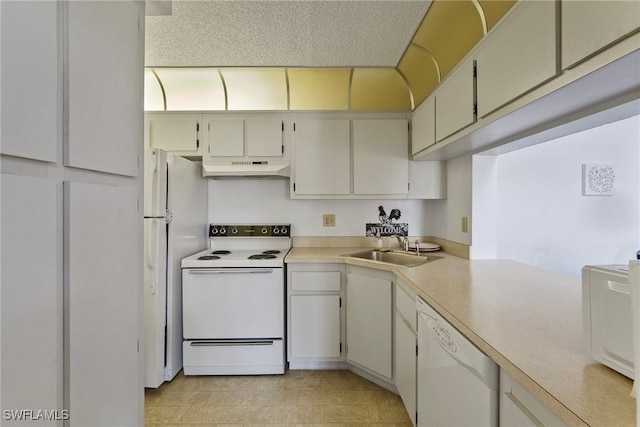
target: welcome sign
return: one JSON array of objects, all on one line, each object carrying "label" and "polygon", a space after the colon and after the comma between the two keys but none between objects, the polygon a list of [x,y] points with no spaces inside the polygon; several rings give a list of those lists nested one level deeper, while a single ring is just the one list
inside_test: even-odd
[{"label": "welcome sign", "polygon": [[394,236],[392,235],[404,236],[408,236],[408,223],[394,223],[393,221],[401,217],[401,211],[398,209],[392,209],[388,215],[385,211],[383,206],[378,206],[378,213],[379,223],[366,223],[366,236],[371,237]]}]

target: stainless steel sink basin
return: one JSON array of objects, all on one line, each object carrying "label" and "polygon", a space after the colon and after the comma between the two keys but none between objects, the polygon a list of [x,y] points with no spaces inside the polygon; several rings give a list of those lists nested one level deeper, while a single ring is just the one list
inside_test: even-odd
[{"label": "stainless steel sink basin", "polygon": [[441,258],[443,257],[428,255],[430,256],[419,255],[402,252],[397,252],[373,250],[369,250],[343,255],[343,256],[381,262],[398,265],[409,267],[415,267]]}]

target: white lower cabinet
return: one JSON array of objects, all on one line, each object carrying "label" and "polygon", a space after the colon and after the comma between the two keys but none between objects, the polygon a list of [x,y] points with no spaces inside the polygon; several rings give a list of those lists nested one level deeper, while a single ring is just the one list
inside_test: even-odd
[{"label": "white lower cabinet", "polygon": [[392,298],[394,275],[384,272],[378,272],[372,269],[360,268],[349,266],[347,274],[346,296],[347,348],[347,361],[376,375],[388,379],[393,379],[393,356],[392,335],[393,325]]},{"label": "white lower cabinet", "polygon": [[538,400],[513,379],[505,370],[501,369],[500,374],[499,425],[506,426],[520,426],[524,427],[529,426],[535,427],[546,426],[567,426],[562,421]]},{"label": "white lower cabinet", "polygon": [[289,264],[288,269],[288,358],[290,369],[302,369],[330,367],[336,363],[344,362],[343,344],[343,288],[344,266],[339,264]]},{"label": "white lower cabinet", "polygon": [[408,288],[397,282],[396,287],[395,322],[395,384],[414,426],[416,425],[417,419],[417,344],[416,315],[415,302],[417,295]]}]

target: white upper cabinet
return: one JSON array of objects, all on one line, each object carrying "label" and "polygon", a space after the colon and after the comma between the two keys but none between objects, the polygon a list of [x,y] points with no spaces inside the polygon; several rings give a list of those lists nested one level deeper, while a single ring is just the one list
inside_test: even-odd
[{"label": "white upper cabinet", "polygon": [[468,60],[456,68],[442,83],[437,89],[435,93],[436,119],[436,141],[440,141],[445,138],[475,122],[476,118],[475,111],[475,102],[476,96],[474,70],[474,61]]},{"label": "white upper cabinet", "polygon": [[350,121],[345,119],[306,119],[296,121],[294,135],[294,164],[293,189],[292,196],[299,195],[350,195],[350,166],[351,162],[350,149]]},{"label": "white upper cabinet", "polygon": [[206,126],[208,150],[206,154],[210,157],[240,157],[244,156],[244,120],[240,119],[221,118],[215,119],[207,119],[206,116],[204,121]]},{"label": "white upper cabinet", "polygon": [[1,85],[1,153],[31,159],[53,162],[57,161],[58,115],[50,113],[57,111],[59,106],[58,91],[59,87],[58,70],[58,3],[51,1],[4,1],[0,3],[1,15],[1,60],[2,64]]},{"label": "white upper cabinet", "polygon": [[605,48],[638,29],[640,25],[640,4],[637,0],[627,1],[620,1],[614,0],[602,1],[564,0],[562,4],[562,69],[567,69]]},{"label": "white upper cabinet", "polygon": [[354,163],[353,167],[354,189],[354,195],[381,195],[404,194],[408,193],[408,121],[404,119],[378,119],[376,120],[353,120],[353,147]]},{"label": "white upper cabinet", "polygon": [[264,117],[224,117],[220,115],[204,115],[205,130],[208,148],[204,150],[203,156],[211,159],[219,157],[249,157],[253,158],[262,157],[283,157],[284,151],[284,144],[283,140],[284,126],[282,116]]},{"label": "white upper cabinet", "polygon": [[280,117],[272,118],[247,118],[245,121],[245,136],[247,147],[247,155],[250,157],[282,157],[284,152],[283,143],[284,124]]},{"label": "white upper cabinet", "polygon": [[435,96],[432,95],[425,100],[413,113],[411,123],[411,138],[412,154],[415,154],[424,149],[425,149],[436,143],[435,124]]},{"label": "white upper cabinet", "polygon": [[139,146],[142,138],[143,102],[142,90],[143,80],[143,24],[144,16],[140,16],[140,10],[136,2],[91,2],[73,1],[64,3],[68,9],[68,139],[65,151],[65,166],[130,176],[138,175]]},{"label": "white upper cabinet", "polygon": [[200,132],[201,114],[147,114],[145,117],[145,136],[146,142],[145,146],[149,148],[157,148],[183,155],[192,155],[197,156],[200,152]]},{"label": "white upper cabinet", "polygon": [[559,3],[554,1],[538,1],[528,0],[520,3],[509,17],[501,22],[483,42],[476,56],[477,64],[477,94],[478,116],[483,117],[500,107],[554,77],[557,71],[557,16]]}]

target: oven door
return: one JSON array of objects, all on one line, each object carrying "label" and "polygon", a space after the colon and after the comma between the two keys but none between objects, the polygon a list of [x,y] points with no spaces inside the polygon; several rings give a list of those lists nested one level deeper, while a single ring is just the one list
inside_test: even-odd
[{"label": "oven door", "polygon": [[225,339],[282,338],[284,334],[284,280],[282,268],[202,268],[198,269],[183,269],[183,335],[186,340],[205,339]]}]

